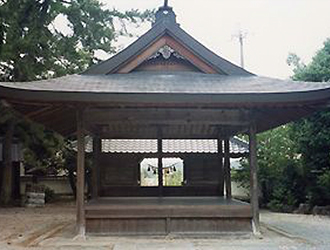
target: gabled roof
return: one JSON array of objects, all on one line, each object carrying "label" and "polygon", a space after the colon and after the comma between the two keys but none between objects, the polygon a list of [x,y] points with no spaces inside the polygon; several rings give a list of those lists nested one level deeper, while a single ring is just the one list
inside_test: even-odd
[{"label": "gabled roof", "polygon": [[182,29],[179,24],[175,20],[175,15],[171,7],[166,7],[168,8],[161,7],[156,14],[156,21],[152,28],[124,50],[115,55],[111,58],[85,71],[83,74],[88,75],[117,73],[116,70],[117,70],[149,47],[162,37],[167,36],[172,38],[183,46],[196,56],[202,60],[220,74],[229,75],[251,76],[253,74],[217,55],[204,46]]}]

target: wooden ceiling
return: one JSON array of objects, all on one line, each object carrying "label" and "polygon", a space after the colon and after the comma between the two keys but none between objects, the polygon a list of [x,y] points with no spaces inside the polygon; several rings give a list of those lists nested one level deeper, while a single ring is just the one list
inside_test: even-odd
[{"label": "wooden ceiling", "polygon": [[93,135],[98,135],[103,138],[118,139],[154,139],[158,137],[160,130],[163,138],[174,139],[206,139],[227,138],[235,135],[239,133],[244,133],[248,132],[250,124],[256,124],[257,131],[261,132],[300,118],[312,113],[320,108],[319,107],[310,105],[291,107],[270,107],[248,108],[220,108],[182,107],[178,108],[172,107],[114,107],[103,105],[96,106],[94,105],[86,106],[74,104],[60,104],[20,103],[16,102],[12,104],[14,108],[25,116],[26,118],[42,124],[46,127],[53,130],[65,136],[74,135],[76,131],[76,111],[80,108],[84,108],[84,116],[86,133]]}]

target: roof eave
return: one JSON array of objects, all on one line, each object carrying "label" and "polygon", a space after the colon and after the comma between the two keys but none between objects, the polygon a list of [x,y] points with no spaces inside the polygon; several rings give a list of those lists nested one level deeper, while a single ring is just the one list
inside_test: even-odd
[{"label": "roof eave", "polygon": [[28,102],[32,102],[51,103],[55,102],[70,103],[95,103],[114,104],[118,103],[135,104],[153,104],[157,105],[166,104],[185,104],[198,105],[203,104],[208,105],[216,105],[237,106],[241,105],[256,106],[268,104],[277,105],[297,105],[315,103],[321,103],[328,104],[330,99],[330,89],[325,89],[309,91],[284,93],[198,93],[114,93],[80,92],[49,91],[29,90],[11,88],[0,86],[0,98],[8,100],[18,100]]}]

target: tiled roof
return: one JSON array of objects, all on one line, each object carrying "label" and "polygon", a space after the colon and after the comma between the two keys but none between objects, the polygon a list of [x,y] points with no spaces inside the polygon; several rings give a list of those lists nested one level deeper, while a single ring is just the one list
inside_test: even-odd
[{"label": "tiled roof", "polygon": [[[140,140],[106,139],[102,139],[102,151],[109,153],[157,153],[157,140]],[[163,152],[166,153],[217,153],[217,140],[203,140],[199,139],[193,140],[188,140],[163,140]],[[249,152],[248,143],[236,137],[230,139],[230,152],[233,154],[244,154]],[[92,139],[89,137],[86,141],[86,152],[93,152]]]},{"label": "tiled roof", "polygon": [[121,140],[103,139],[102,142],[102,152],[119,153],[156,153],[157,151],[157,140]]},{"label": "tiled roof", "polygon": [[181,140],[163,140],[163,152],[168,153],[217,153],[217,140],[190,140],[192,139],[187,140],[183,140],[179,139]]},{"label": "tiled roof", "polygon": [[305,92],[329,89],[330,83],[302,82],[275,79],[266,77],[250,76],[246,77],[238,76],[228,76],[190,72],[170,72],[156,73],[136,72],[127,74],[97,75],[73,75],[52,79],[26,83],[22,82],[1,82],[0,85],[3,89],[7,88],[19,90],[50,92],[73,93],[114,94],[143,94],[147,93],[158,94],[260,94],[277,93],[277,94]]}]

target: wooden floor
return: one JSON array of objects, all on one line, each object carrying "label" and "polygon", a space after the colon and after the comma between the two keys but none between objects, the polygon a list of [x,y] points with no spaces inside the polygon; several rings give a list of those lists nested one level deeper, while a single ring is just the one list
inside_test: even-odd
[{"label": "wooden floor", "polygon": [[154,235],[174,233],[183,234],[195,233],[194,234],[233,232],[244,232],[251,231],[251,208],[250,204],[231,199],[231,201],[222,197],[165,197],[161,198],[155,197],[121,197],[119,198],[101,198],[93,200],[86,204],[85,208],[86,224],[86,232],[92,234],[123,235],[139,235],[150,234]]}]

